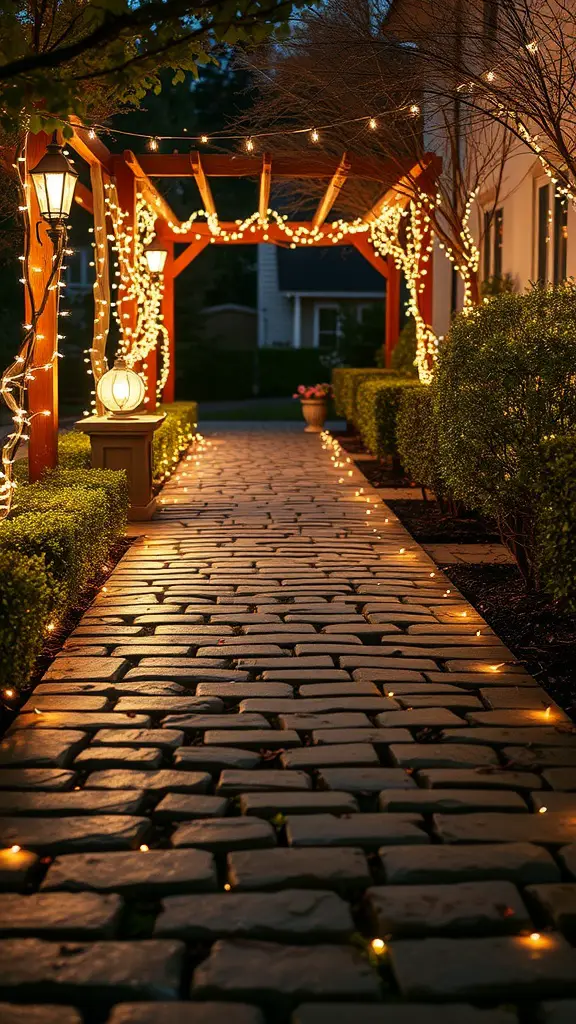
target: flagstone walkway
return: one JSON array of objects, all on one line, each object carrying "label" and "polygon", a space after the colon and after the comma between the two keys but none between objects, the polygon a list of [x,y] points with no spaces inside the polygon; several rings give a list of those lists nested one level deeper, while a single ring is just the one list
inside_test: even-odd
[{"label": "flagstone walkway", "polygon": [[204,455],[190,454],[163,492],[161,510],[123,559],[20,713],[0,750],[0,1024],[35,1024],[407,1024],[574,1024],[576,1009],[576,744],[571,724],[401,526],[354,466],[311,435],[272,426],[217,433]]}]

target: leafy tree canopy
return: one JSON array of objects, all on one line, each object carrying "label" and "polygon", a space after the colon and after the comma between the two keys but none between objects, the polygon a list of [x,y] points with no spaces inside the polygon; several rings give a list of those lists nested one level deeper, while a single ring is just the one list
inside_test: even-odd
[{"label": "leafy tree canopy", "polygon": [[63,126],[65,136],[71,131],[64,122],[74,115],[87,121],[127,106],[137,105],[147,92],[160,92],[162,69],[171,68],[173,85],[183,81],[187,71],[197,76],[199,67],[217,61],[216,54],[221,47],[261,43],[273,34],[282,36],[288,29],[288,20],[293,8],[305,6],[307,0],[191,0],[8,0],[0,5],[0,129],[11,134],[26,128],[34,132]]}]

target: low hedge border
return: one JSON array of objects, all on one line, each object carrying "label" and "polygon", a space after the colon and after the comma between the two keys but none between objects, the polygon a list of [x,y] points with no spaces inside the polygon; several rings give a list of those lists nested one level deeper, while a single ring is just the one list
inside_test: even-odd
[{"label": "low hedge border", "polygon": [[160,406],[158,412],[166,413],[166,417],[160,428],[155,432],[153,442],[153,475],[154,483],[158,485],[167,479],[173,472],[182,454],[187,450],[194,438],[196,432],[198,417],[198,407],[196,402],[177,402]]},{"label": "low hedge border", "polygon": [[380,368],[357,368],[341,367],[332,369],[332,384],[335,409],[338,416],[345,418],[347,422],[357,426],[356,407],[357,394],[359,386],[365,381],[375,378],[398,377],[398,372],[393,370]]},{"label": "low hedge border", "polygon": [[361,382],[357,390],[355,423],[365,446],[372,454],[380,458],[390,457],[395,458],[398,454],[396,431],[396,421],[402,397],[407,390],[422,387],[416,379],[410,378],[391,377],[387,379],[368,379]]},{"label": "low hedge border", "polygon": [[566,436],[549,438],[541,444],[541,470],[538,484],[540,495],[536,524],[536,540],[539,581],[543,589],[553,598],[560,601],[567,611],[576,612],[576,432]]},{"label": "low hedge border", "polygon": [[438,440],[434,414],[434,398],[432,385],[415,384],[412,388],[405,388],[400,396],[396,424],[396,435],[398,452],[402,466],[416,484],[433,492],[440,499],[446,490],[441,475],[438,454]]},{"label": "low hedge border", "polygon": [[[81,432],[71,431],[59,436],[59,467],[36,484],[27,484],[27,463],[23,461],[16,464],[17,487],[10,519],[0,523],[0,683],[17,689],[26,685],[42,647],[48,625],[60,621],[76,603],[94,576],[103,569],[113,546],[125,531],[129,498],[125,472],[91,468],[90,439]],[[158,483],[168,477],[193,438],[197,423],[197,403],[180,402],[161,407],[167,417],[154,438],[154,477]]]},{"label": "low hedge border", "polygon": [[46,628],[51,614],[52,598],[49,579],[46,569],[44,555],[23,555],[19,549],[4,549],[0,548],[0,683],[3,687],[18,688],[27,683],[41,649]]}]

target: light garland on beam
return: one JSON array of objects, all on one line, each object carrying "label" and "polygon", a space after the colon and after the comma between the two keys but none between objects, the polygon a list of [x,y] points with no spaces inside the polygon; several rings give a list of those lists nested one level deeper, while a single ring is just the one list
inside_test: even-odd
[{"label": "light garland on beam", "polygon": [[167,381],[170,367],[169,340],[168,330],[163,323],[162,304],[164,289],[163,275],[154,275],[150,271],[145,254],[146,247],[154,240],[156,215],[142,195],[138,193],[136,199],[135,229],[124,223],[128,214],[120,208],[115,186],[108,183],[105,187],[105,203],[112,224],[113,234],[108,236],[116,257],[115,277],[120,279],[112,284],[112,288],[117,291],[116,301],[111,302],[111,308],[120,332],[120,353],[131,368],[140,363],[143,369],[147,369],[146,359],[156,349],[160,334],[161,371],[157,384],[157,397],[159,397]]},{"label": "light garland on beam", "polygon": [[[237,220],[234,231],[224,230],[219,223],[218,216],[201,209],[195,211],[181,225],[170,220],[169,225],[174,235],[191,233],[199,218],[204,218],[210,233],[210,243],[250,241],[250,235],[262,231],[262,238],[265,243],[270,240],[269,229],[271,223],[285,235],[291,249],[324,242],[339,243],[349,235],[367,234],[375,250],[382,256],[391,256],[397,266],[405,275],[410,298],[406,310],[415,319],[417,343],[416,365],[422,383],[431,383],[438,350],[438,340],[430,325],[425,322],[420,310],[420,297],[424,291],[426,274],[433,247],[433,235],[431,219],[427,209],[427,204],[439,205],[440,197],[431,198],[420,191],[418,197],[411,201],[406,209],[395,206],[386,206],[372,224],[360,218],[350,222],[340,219],[323,228],[300,225],[293,229],[288,222],[288,217],[269,207],[264,220],[257,211],[243,220]],[[406,244],[402,244],[399,237],[400,226],[406,217]],[[204,238],[205,234],[196,232],[196,241]]]}]

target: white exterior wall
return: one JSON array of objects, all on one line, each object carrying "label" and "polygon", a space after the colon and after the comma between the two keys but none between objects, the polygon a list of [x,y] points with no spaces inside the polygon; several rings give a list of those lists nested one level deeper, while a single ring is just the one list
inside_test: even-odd
[{"label": "white exterior wall", "polygon": [[275,343],[293,344],[293,318],[292,305],[289,299],[278,291],[277,251],[274,245],[262,243],[257,246],[257,281],[258,303],[258,347],[269,346]]}]

